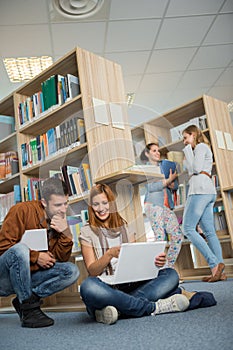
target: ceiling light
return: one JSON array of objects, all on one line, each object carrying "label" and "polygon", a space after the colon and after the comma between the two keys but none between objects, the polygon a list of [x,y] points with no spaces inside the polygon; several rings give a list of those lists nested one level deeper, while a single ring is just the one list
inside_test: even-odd
[{"label": "ceiling light", "polygon": [[129,107],[133,104],[135,96],[135,93],[127,93],[126,97],[126,101]]},{"label": "ceiling light", "polygon": [[53,0],[53,4],[56,10],[63,16],[71,19],[86,18],[92,16],[99,11],[102,6],[104,2],[104,0]]},{"label": "ceiling light", "polygon": [[11,82],[18,82],[27,81],[31,79],[35,76],[42,72],[45,69],[50,66],[53,62],[51,57],[47,56],[44,56],[40,57],[34,57],[26,58],[28,57],[11,58],[7,58],[3,59],[4,64],[8,75]]},{"label": "ceiling light", "polygon": [[229,112],[233,112],[233,100],[228,103],[228,108]]}]

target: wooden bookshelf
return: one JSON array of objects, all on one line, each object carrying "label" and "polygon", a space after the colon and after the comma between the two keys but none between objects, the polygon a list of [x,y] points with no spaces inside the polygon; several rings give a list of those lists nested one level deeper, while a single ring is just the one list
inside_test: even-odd
[{"label": "wooden bookshelf", "polygon": [[[145,237],[145,232],[140,201],[139,184],[157,175],[129,170],[135,163],[131,131],[128,121],[127,109],[125,101],[125,93],[121,67],[116,63],[103,58],[80,48],[76,48],[67,54],[34,78],[19,88],[9,97],[0,102],[0,113],[10,115],[15,118],[16,126],[16,133],[0,143],[0,148],[8,149],[13,141],[19,153],[19,174],[0,184],[0,189],[4,187],[7,192],[12,190],[15,182],[21,184],[21,194],[24,199],[24,188],[31,177],[47,178],[50,170],[59,171],[62,165],[78,166],[83,162],[89,162],[93,183],[100,182],[106,182],[115,190],[117,189],[117,198],[120,212],[135,232],[140,232],[137,238],[142,241]],[[75,115],[85,122],[86,142],[62,149],[41,161],[23,167],[22,160],[21,145],[63,123]],[[66,75],[71,74],[79,77],[80,87],[80,94],[62,104],[57,104],[23,122],[18,116],[19,104],[26,105],[26,101],[40,91],[43,82],[54,75]],[[72,260],[78,264],[81,274],[77,283],[63,291],[45,299],[45,307],[54,310],[63,308],[76,309],[84,308],[80,300],[78,290],[80,283],[86,275],[83,260],[76,261],[73,255]],[[80,214],[80,208],[86,209],[88,195],[86,192],[78,196],[71,196],[69,203],[75,214]],[[96,99],[102,101],[106,106],[106,113],[107,123],[100,123],[96,115],[97,111],[94,103]],[[112,104],[117,108],[121,115],[121,125],[113,125],[110,104]],[[7,298],[0,298],[0,307],[10,303],[11,297]],[[129,189],[128,180],[132,185]]]},{"label": "wooden bookshelf", "polygon": [[[223,206],[227,223],[227,228],[217,232],[223,251],[224,258],[227,263],[226,271],[229,276],[233,276],[233,266],[232,262],[233,252],[233,223],[232,219],[233,213],[233,190],[232,192],[233,176],[232,168],[233,160],[233,151],[226,148],[224,149],[219,148],[216,135],[216,130],[220,132],[224,138],[224,133],[228,133],[233,136],[233,128],[229,112],[226,103],[206,95],[203,95],[163,114],[155,118],[132,129],[132,137],[136,149],[137,144],[143,143],[160,142],[161,139],[167,141],[160,146],[161,156],[165,158],[169,151],[177,151],[181,152],[184,146],[182,140],[172,141],[170,129],[183,124],[194,118],[206,116],[206,127],[203,131],[208,137],[211,143],[214,159],[214,170],[218,177],[219,184],[218,193],[218,197],[215,204],[217,206]],[[190,242],[184,242],[176,265],[182,279],[200,279],[205,275],[210,273],[207,263],[200,257],[198,252],[195,250],[196,259],[198,263],[198,268],[195,268],[193,260],[193,247],[191,252]],[[174,210],[178,217],[182,216],[184,206],[180,205]],[[182,173],[178,178],[182,184],[183,178]]]}]

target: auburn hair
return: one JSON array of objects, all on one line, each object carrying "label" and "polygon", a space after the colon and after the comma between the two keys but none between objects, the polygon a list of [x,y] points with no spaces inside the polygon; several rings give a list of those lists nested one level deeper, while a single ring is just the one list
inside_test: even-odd
[{"label": "auburn hair", "polygon": [[[96,227],[96,229],[100,227],[105,227],[106,222],[108,223],[107,227],[111,228],[111,230],[116,230],[120,227],[126,224],[126,222],[121,216],[118,212],[116,202],[116,198],[113,192],[109,186],[105,184],[98,184],[94,186],[93,186],[90,191],[88,207],[89,221],[90,226],[95,230]],[[104,193],[106,196],[109,203],[109,218],[103,222],[96,216],[94,211],[92,207],[93,203],[93,198],[98,195]]]}]

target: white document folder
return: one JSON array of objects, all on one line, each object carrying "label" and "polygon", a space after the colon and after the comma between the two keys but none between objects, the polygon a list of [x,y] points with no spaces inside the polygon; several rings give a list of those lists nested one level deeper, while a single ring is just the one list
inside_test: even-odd
[{"label": "white document folder", "polygon": [[25,244],[32,250],[43,251],[47,251],[48,249],[47,230],[45,229],[33,229],[29,230],[25,230],[25,231],[20,242]]}]

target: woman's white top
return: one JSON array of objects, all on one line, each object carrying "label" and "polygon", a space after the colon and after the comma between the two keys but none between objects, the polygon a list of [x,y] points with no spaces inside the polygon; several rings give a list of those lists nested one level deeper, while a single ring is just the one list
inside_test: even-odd
[{"label": "woman's white top", "polygon": [[184,165],[190,175],[188,195],[197,194],[216,194],[216,190],[212,179],[205,174],[200,174],[201,171],[205,171],[211,175],[212,166],[213,160],[213,156],[210,147],[204,143],[199,143],[193,151],[190,144],[186,146],[183,150],[185,156]]}]

